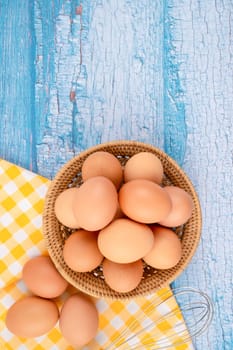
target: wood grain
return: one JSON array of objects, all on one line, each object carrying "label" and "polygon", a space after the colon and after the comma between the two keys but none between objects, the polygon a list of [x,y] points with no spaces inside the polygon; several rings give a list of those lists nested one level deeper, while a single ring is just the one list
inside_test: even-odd
[{"label": "wood grain", "polygon": [[[41,13],[44,1],[38,1],[35,9],[37,49],[46,47],[46,43],[51,41],[47,51],[41,57],[42,62],[37,63],[37,68],[40,78],[46,80],[37,82],[36,95],[40,105],[37,111],[44,110],[44,115],[40,121],[40,132],[37,147],[37,157],[38,171],[48,177],[52,177],[63,163],[82,150],[92,145],[114,139],[138,139],[142,141],[148,140],[162,147],[163,143],[163,101],[162,94],[163,90],[162,67],[162,37],[163,28],[161,24],[163,13],[162,5],[156,6],[152,0],[145,6],[139,1],[122,1],[83,1],[81,6],[77,1],[75,10],[72,3],[66,2],[61,6],[55,22],[51,19],[51,11]],[[50,25],[44,37],[43,30],[48,22]],[[48,71],[48,61],[54,60]]]},{"label": "wood grain", "polygon": [[1,17],[0,24],[1,41],[0,48],[1,65],[0,70],[0,114],[1,118],[0,137],[0,148],[2,157],[17,164],[36,171],[37,169],[35,130],[36,126],[34,117],[35,84],[34,49],[35,43],[33,13],[33,8],[30,2],[17,0],[15,1],[1,1],[0,8],[0,13]]},{"label": "wood grain", "polygon": [[1,157],[51,178],[64,163],[82,150],[98,143],[116,139],[131,139],[148,142],[162,148],[178,162],[190,177],[200,197],[203,216],[202,238],[198,250],[187,269],[173,285],[198,287],[210,295],[215,305],[215,316],[209,331],[194,341],[196,349],[233,350],[233,318],[232,297],[233,283],[232,230],[233,194],[232,183],[233,143],[232,139],[233,83],[232,48],[233,18],[233,4],[231,0],[182,1],[174,0],[155,1],[105,0],[81,1],[56,0],[12,1],[0,1],[0,53],[1,57],[0,74],[0,153]]},{"label": "wood grain", "polygon": [[183,167],[189,175],[199,194],[203,213],[203,226],[201,243],[197,252],[188,268],[176,282],[175,286],[192,285],[208,292],[214,302],[215,316],[208,334],[200,338],[196,342],[197,349],[233,349],[233,343],[232,272],[233,260],[232,253],[233,239],[231,233],[233,221],[232,183],[232,152],[233,148],[232,129],[233,125],[232,114],[233,108],[232,91],[233,87],[232,36],[233,23],[232,18],[233,5],[231,1],[208,1],[204,2],[176,2],[176,6],[172,6],[171,14],[175,21],[174,31],[175,56],[180,58],[179,74],[184,88],[185,120],[187,131],[186,149]]}]

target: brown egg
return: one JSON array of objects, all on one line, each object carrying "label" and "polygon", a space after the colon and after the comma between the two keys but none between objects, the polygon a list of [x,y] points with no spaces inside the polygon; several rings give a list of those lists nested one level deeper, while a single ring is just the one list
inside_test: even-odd
[{"label": "brown egg", "polygon": [[17,336],[27,338],[32,338],[36,337],[41,336],[47,333],[54,327],[57,322],[59,317],[59,313],[57,305],[53,301],[45,299],[35,296],[28,296],[18,301],[10,307],[7,313],[6,320],[6,325],[9,330]]},{"label": "brown egg", "polygon": [[111,181],[105,177],[101,176],[93,177],[87,180],[79,187],[78,192],[73,203],[73,208],[74,214],[81,228],[90,231],[97,231],[101,229],[111,222],[116,212],[118,204],[118,195],[115,187]]},{"label": "brown egg", "polygon": [[110,288],[118,292],[123,293],[128,292],[136,288],[140,282],[142,278],[143,274],[143,266],[142,259],[131,263],[123,264],[113,262],[107,259],[104,259],[103,264],[103,274],[106,282]]},{"label": "brown egg", "polygon": [[81,347],[89,343],[95,336],[97,332],[99,322],[97,309],[91,300],[83,294],[79,293],[71,296],[66,300],[62,308],[59,323],[60,328],[61,332],[64,337],[70,344],[74,346]]},{"label": "brown egg", "polygon": [[140,259],[144,256],[149,252],[153,245],[154,240],[152,231],[147,225],[136,222],[126,218],[122,218],[113,221],[105,228],[100,231],[98,238],[98,245],[101,252],[105,257],[112,261],[119,263],[130,263]]},{"label": "brown egg", "polygon": [[117,158],[112,154],[108,152],[100,151],[96,151],[98,152],[93,153],[87,157],[83,164],[82,169],[82,177],[84,181],[92,177],[101,176],[107,177],[109,179],[113,182],[117,189],[119,188],[123,178],[123,172],[121,164]]},{"label": "brown egg", "polygon": [[171,209],[171,200],[168,194],[162,187],[152,181],[141,179],[136,180],[132,180],[128,182],[122,186],[119,192],[119,200],[120,206],[123,212],[130,218],[136,221],[143,223],[155,223],[162,220],[167,216]]},{"label": "brown egg", "polygon": [[33,258],[26,262],[23,268],[22,275],[23,280],[29,289],[35,294],[41,297],[46,298],[55,298],[61,295],[65,291],[68,286],[68,283],[59,273],[49,256],[38,256]]},{"label": "brown egg", "polygon": [[156,225],[152,227],[154,235],[154,244],[150,252],[143,258],[146,263],[151,266],[157,269],[166,269],[171,268],[177,264],[181,258],[182,252],[182,248],[180,239],[178,237],[171,229]]},{"label": "brown egg", "polygon": [[145,179],[161,184],[163,176],[163,167],[162,163],[158,157],[152,153],[148,152],[139,152],[130,158],[125,165],[124,172],[124,181],[126,182],[137,179]]},{"label": "brown egg", "polygon": [[58,220],[64,225],[70,228],[78,228],[79,226],[73,212],[73,200],[77,193],[78,189],[79,188],[69,188],[60,193],[56,199],[55,204],[54,211],[55,209],[55,214]]},{"label": "brown egg", "polygon": [[73,270],[79,272],[87,272],[92,270],[96,268],[100,264],[103,259],[103,256],[99,250],[97,243],[98,232],[92,232],[81,229],[71,234],[65,242],[63,253],[64,259],[67,265]]},{"label": "brown egg", "polygon": [[164,187],[164,189],[168,194],[170,197],[172,203],[172,207],[167,217],[166,217],[162,220],[159,221],[160,224],[164,226],[171,227],[175,227],[183,224],[187,222],[190,217],[191,217],[193,208],[193,203],[191,195],[189,194],[184,190],[178,187],[174,186],[168,186]]}]

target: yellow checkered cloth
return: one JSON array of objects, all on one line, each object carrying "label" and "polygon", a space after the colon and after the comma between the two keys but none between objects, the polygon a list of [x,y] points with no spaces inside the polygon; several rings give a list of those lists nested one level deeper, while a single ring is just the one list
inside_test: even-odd
[{"label": "yellow checkered cloth", "polygon": [[[46,335],[32,339],[19,338],[12,334],[6,327],[5,322],[6,312],[13,303],[25,295],[30,293],[21,278],[22,267],[29,258],[46,253],[45,243],[42,233],[42,215],[44,200],[50,181],[38,175],[10,163],[4,160],[0,160],[0,282],[0,350],[75,350],[61,335],[58,324]],[[140,349],[152,349],[151,343],[155,344],[169,332],[176,335],[175,330],[178,324],[184,324],[181,313],[170,319],[154,322],[176,305],[175,297],[155,308],[153,304],[155,299],[162,301],[164,291],[172,292],[167,287],[156,294],[128,301],[111,301],[102,299],[94,300],[98,309],[100,322],[98,332],[94,340],[82,349],[85,350],[110,349],[133,349],[134,344],[140,345]],[[61,307],[64,300],[75,290],[71,285],[58,301],[58,306]],[[172,349],[181,350],[193,350],[192,343],[187,343],[182,345],[173,346]],[[154,329],[146,330],[146,326],[152,320]],[[179,334],[172,339],[171,344],[179,342]],[[137,332],[143,329],[141,333]]]}]

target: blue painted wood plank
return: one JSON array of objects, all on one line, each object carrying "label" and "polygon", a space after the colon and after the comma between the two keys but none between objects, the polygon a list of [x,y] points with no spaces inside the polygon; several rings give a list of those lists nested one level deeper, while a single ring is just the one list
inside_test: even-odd
[{"label": "blue painted wood plank", "polygon": [[186,149],[186,141],[187,135],[185,117],[184,90],[180,76],[180,67],[182,63],[182,60],[176,49],[175,31],[178,26],[177,21],[173,16],[173,9],[176,2],[168,0],[164,0],[164,14],[163,23],[164,27],[163,44],[163,74],[164,86],[163,95],[164,111],[163,115],[164,121],[164,151],[174,159],[176,160],[179,165],[182,165]]},{"label": "blue painted wood plank", "polygon": [[[163,20],[163,6],[151,0],[147,2],[147,6],[140,1],[82,1],[81,8],[79,2],[75,3],[76,11],[70,1],[64,1],[55,17],[51,18],[51,10],[41,15],[42,0],[35,10],[37,48],[46,47],[47,37],[53,36],[53,41],[42,55],[41,60],[45,59],[52,50],[54,55],[50,55],[52,73],[44,74],[44,66],[39,60],[37,64],[38,77],[44,77],[44,82],[40,81],[36,91],[37,99],[44,110],[44,117],[40,118],[40,132],[37,148],[38,171],[48,177],[53,177],[62,164],[79,152],[94,144],[114,139],[135,139],[152,143],[163,148],[163,85],[162,68],[163,28],[161,24]],[[44,35],[43,28],[49,22],[51,27]]]},{"label": "blue painted wood plank", "polygon": [[233,261],[232,250],[233,244],[232,227],[233,223],[232,154],[233,144],[232,133],[233,121],[232,117],[233,105],[232,95],[233,91],[232,33],[233,27],[232,15],[233,11],[233,1],[178,2],[170,1],[169,12],[173,22],[172,30],[174,55],[179,65],[179,74],[183,91],[183,100],[185,107],[185,126],[187,134],[184,159],[182,165],[195,186],[199,195],[203,214],[203,227],[201,241],[198,249],[188,268],[175,282],[175,286],[187,285],[199,288],[209,293],[214,303],[215,313],[213,321],[208,333],[197,339],[195,343],[197,349],[233,350],[233,310],[232,306],[233,290]]},{"label": "blue painted wood plank", "polygon": [[0,124],[0,155],[1,157],[32,170],[37,171],[35,129],[36,129],[34,104],[35,90],[35,80],[34,61],[35,45],[33,7],[33,2],[16,0],[10,1],[1,1],[0,10],[1,19],[0,22],[0,39],[1,37],[0,52],[1,61],[0,68],[0,115],[1,119]]}]

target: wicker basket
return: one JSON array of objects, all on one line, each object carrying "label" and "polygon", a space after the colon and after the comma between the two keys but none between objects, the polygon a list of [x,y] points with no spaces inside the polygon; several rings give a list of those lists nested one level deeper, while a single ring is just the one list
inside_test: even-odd
[{"label": "wicker basket", "polygon": [[[57,174],[51,184],[47,193],[43,215],[43,233],[45,238],[48,251],[56,267],[61,274],[67,281],[78,289],[94,297],[102,297],[116,299],[129,299],[133,297],[150,294],[174,281],[186,267],[190,261],[196,249],[199,242],[201,231],[201,211],[198,198],[192,184],[186,175],[177,164],[177,163],[162,151],[148,144],[134,141],[115,141],[95,146],[81,153],[68,162]],[[59,223],[54,214],[54,204],[57,197],[62,191],[71,186],[78,186],[82,183],[81,172],[81,168],[84,160],[92,153],[98,151],[107,151],[117,156],[123,166],[128,158],[137,153],[143,151],[147,151],[156,155],[161,161],[163,165],[165,175],[163,181],[164,185],[172,184],[181,188],[188,192],[192,197],[194,204],[194,209],[191,217],[187,223],[182,227],[177,227],[177,232],[180,236],[182,243],[182,256],[180,261],[175,267],[165,270],[156,270],[147,265],[144,266],[144,275],[139,285],[133,291],[126,293],[119,293],[112,290],[105,282],[102,273],[101,266],[92,272],[84,273],[79,273],[75,272],[68,267],[64,261],[62,252],[65,239],[70,235],[71,231]]]}]

